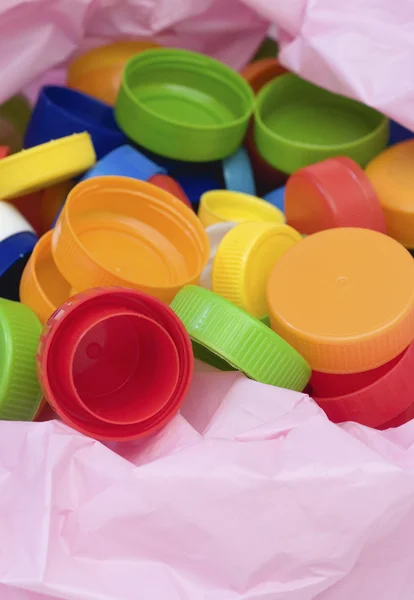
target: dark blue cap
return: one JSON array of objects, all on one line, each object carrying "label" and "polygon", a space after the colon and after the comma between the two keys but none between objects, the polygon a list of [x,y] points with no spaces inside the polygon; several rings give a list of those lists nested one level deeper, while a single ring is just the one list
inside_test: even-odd
[{"label": "dark blue cap", "polygon": [[414,134],[413,132],[396,122],[391,120],[390,122],[389,139],[388,145],[390,146],[403,141],[413,138]]},{"label": "dark blue cap", "polygon": [[159,174],[166,174],[167,171],[140,152],[128,145],[124,145],[112,151],[99,161],[83,176],[82,181],[98,176],[113,175],[128,177],[145,181],[154,175]]},{"label": "dark blue cap", "polygon": [[174,174],[175,180],[180,184],[195,210],[197,211],[201,195],[210,190],[222,189],[222,186],[218,178],[216,178],[212,175],[207,173],[194,173],[189,172],[185,173]]},{"label": "dark blue cap", "polygon": [[21,232],[7,238],[0,242],[0,297],[12,300],[19,300],[19,287],[22,274],[25,266],[39,238],[32,232]]},{"label": "dark blue cap", "polygon": [[112,107],[84,93],[62,86],[44,86],[40,93],[25,134],[24,147],[28,148],[76,133],[88,132],[91,136],[98,160],[118,147],[126,143],[126,138],[117,125],[114,118],[114,112]]}]

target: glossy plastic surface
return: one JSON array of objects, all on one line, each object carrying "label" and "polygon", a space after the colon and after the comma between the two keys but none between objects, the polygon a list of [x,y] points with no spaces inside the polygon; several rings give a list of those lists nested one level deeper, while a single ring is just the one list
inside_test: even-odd
[{"label": "glossy plastic surface", "polygon": [[277,262],[269,278],[267,296],[270,318],[273,329],[299,351],[308,361],[312,369],[328,373],[357,373],[378,367],[392,360],[412,343],[414,336],[414,262],[408,252],[390,237],[372,230],[353,228],[339,228],[320,232],[307,237],[293,247]]},{"label": "glossy plastic surface", "polygon": [[278,77],[266,85],[258,94],[255,115],[255,138],[259,151],[270,164],[284,172],[291,173],[302,167],[339,155],[349,156],[363,167],[386,146],[388,139],[388,121],[384,116],[370,108],[351,99],[333,94],[291,74],[286,74]]}]

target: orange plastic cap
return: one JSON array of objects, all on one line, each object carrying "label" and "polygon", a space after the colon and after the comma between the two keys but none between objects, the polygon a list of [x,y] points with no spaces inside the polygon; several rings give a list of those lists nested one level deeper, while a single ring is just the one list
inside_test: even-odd
[{"label": "orange plastic cap", "polygon": [[372,230],[355,228],[338,228],[320,232],[306,238],[291,248],[276,264],[268,280],[267,296],[271,325],[274,330],[304,356],[314,370],[330,373],[356,373],[375,368],[391,360],[403,351],[414,340],[414,262],[408,251],[390,237]]},{"label": "orange plastic cap", "polygon": [[267,83],[277,76],[288,72],[285,68],[280,65],[278,59],[274,58],[265,58],[253,62],[247,65],[240,74],[248,81],[255,93],[256,93]]},{"label": "orange plastic cap", "polygon": [[408,248],[414,248],[414,196],[413,192],[414,184],[414,140],[409,140],[398,144],[394,145],[384,151],[371,161],[366,168],[366,173],[376,191],[383,209],[386,221],[387,233],[392,237]]},{"label": "orange plastic cap", "polygon": [[94,177],[76,185],[69,194],[52,236],[52,250],[57,266],[72,287],[80,292],[91,287],[120,286],[141,290],[166,302],[170,302],[183,285],[198,283],[200,275],[209,258],[209,241],[200,221],[191,209],[173,195],[150,183],[120,176]]},{"label": "orange plastic cap", "polygon": [[161,47],[148,39],[138,41],[119,41],[93,49],[81,55],[70,64],[68,71],[68,77],[67,82],[68,86],[95,97],[111,105],[115,105],[125,64],[133,56],[144,50]]},{"label": "orange plastic cap", "polygon": [[19,292],[21,302],[30,307],[40,320],[43,325],[46,322],[53,312],[70,297],[70,286],[58,270],[52,256],[51,249],[51,245],[52,231],[49,231],[38,241],[28,262],[25,267],[20,283],[20,288]]}]

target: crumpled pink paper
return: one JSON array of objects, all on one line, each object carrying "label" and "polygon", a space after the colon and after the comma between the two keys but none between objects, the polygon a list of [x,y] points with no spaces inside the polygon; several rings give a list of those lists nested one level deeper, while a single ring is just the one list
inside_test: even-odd
[{"label": "crumpled pink paper", "polygon": [[412,540],[414,535],[414,423],[383,433],[350,423],[340,427],[330,423],[315,403],[305,395],[253,382],[240,373],[198,372],[181,414],[154,438],[139,442],[106,446],[83,436],[56,421],[35,424],[0,422],[0,599],[5,600],[218,600],[412,600],[414,587]]},{"label": "crumpled pink paper", "polygon": [[270,24],[278,28],[281,46],[280,60],[286,67],[319,85],[336,92],[356,98],[378,109],[414,131],[414,81],[412,76],[414,61],[414,4],[406,0],[395,2],[391,0],[350,0],[343,2],[327,0],[133,0],[0,0],[0,102],[34,82],[36,91],[39,83],[63,81],[64,66],[77,52],[119,38],[153,37],[163,44],[188,48],[211,54],[236,68],[242,67],[250,58],[266,33]]}]

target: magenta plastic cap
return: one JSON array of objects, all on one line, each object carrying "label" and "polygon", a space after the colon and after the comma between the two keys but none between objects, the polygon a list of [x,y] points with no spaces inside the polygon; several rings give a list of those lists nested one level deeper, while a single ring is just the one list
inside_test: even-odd
[{"label": "magenta plastic cap", "polygon": [[181,322],[167,305],[152,297],[134,290],[120,288],[91,289],[71,298],[52,315],[45,327],[38,350],[38,374],[44,395],[62,419],[83,433],[99,439],[123,440],[136,438],[154,432],[167,423],[176,413],[185,397],[193,373],[193,358],[190,340]]}]

